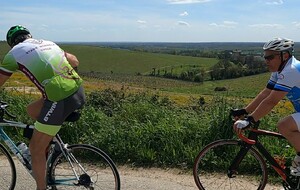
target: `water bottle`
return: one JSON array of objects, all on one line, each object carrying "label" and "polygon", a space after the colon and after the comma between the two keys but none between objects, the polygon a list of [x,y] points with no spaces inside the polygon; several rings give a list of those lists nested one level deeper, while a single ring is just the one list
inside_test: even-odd
[{"label": "water bottle", "polygon": [[31,169],[31,155],[29,149],[25,143],[21,142],[22,143],[18,143],[18,147],[25,161],[26,165],[28,169]]}]

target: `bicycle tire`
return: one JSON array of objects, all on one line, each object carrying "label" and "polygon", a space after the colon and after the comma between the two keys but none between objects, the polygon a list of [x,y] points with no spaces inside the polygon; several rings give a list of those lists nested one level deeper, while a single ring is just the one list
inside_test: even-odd
[{"label": "bicycle tire", "polygon": [[6,189],[12,190],[15,188],[16,182],[16,168],[13,160],[10,154],[4,145],[0,144],[0,180],[1,188]]},{"label": "bicycle tire", "polygon": [[242,160],[239,165],[237,172],[233,178],[228,177],[227,173],[228,173],[229,166],[237,154],[241,147],[242,142],[235,140],[219,140],[211,143],[202,149],[196,158],[194,163],[193,170],[194,179],[197,186],[200,190],[211,190],[220,189],[224,190],[255,189],[261,190],[265,188],[268,178],[267,168],[266,163],[260,153],[255,149],[251,147],[248,152]]},{"label": "bicycle tire", "polygon": [[[87,175],[85,175],[75,162],[73,163],[76,171],[81,180],[80,185],[77,179],[74,179],[66,184],[58,184],[68,177],[73,177],[74,175],[70,166],[68,162],[62,152],[56,154],[54,153],[51,165],[49,169],[48,184],[51,183],[48,187],[52,190],[55,190],[61,188],[65,190],[72,189],[91,189],[96,190],[101,189],[120,190],[120,177],[117,169],[114,163],[110,157],[106,153],[99,149],[93,146],[84,144],[76,144],[74,145],[70,145],[67,147],[72,154],[78,161],[86,171]],[[89,184],[88,180],[93,181],[91,186],[87,185],[85,188],[84,183]]]}]

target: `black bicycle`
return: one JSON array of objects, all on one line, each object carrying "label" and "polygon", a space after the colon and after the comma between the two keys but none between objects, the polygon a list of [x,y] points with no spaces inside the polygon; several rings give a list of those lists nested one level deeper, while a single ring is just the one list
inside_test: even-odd
[{"label": "black bicycle", "polygon": [[[116,166],[110,157],[105,152],[94,146],[86,144],[77,144],[69,145],[63,142],[58,133],[50,144],[47,159],[47,188],[53,190],[62,189],[66,190],[71,189],[110,190],[120,190],[120,177]],[[18,159],[32,176],[31,164],[22,153],[16,145],[6,133],[3,128],[8,127],[17,127],[24,128],[24,131],[30,132],[35,126],[4,119],[4,114],[13,118],[16,118],[5,109],[8,107],[7,103],[0,101],[0,140],[3,140],[7,146],[0,143],[0,179],[1,189],[7,189],[12,190],[15,188],[16,180],[16,169],[13,157],[12,157],[11,153]],[[75,116],[72,120],[75,121],[75,118],[79,119],[74,112]]]},{"label": "black bicycle", "polygon": [[271,165],[274,170],[281,176],[283,188],[286,190],[300,190],[300,177],[290,175],[290,171],[288,167],[285,166],[285,158],[278,156],[272,156],[269,152],[259,140],[259,136],[267,136],[281,139],[285,139],[281,134],[265,130],[258,129],[258,125],[253,127],[248,128],[249,132],[247,137],[243,134],[239,134],[239,140],[229,139],[224,139],[218,140],[209,144],[202,149],[196,158],[194,163],[193,170],[194,179],[197,186],[200,190],[214,190],[218,189],[227,190],[225,189],[232,190],[246,189],[244,190],[256,189],[260,190],[264,189],[267,183],[268,179],[267,163]]}]

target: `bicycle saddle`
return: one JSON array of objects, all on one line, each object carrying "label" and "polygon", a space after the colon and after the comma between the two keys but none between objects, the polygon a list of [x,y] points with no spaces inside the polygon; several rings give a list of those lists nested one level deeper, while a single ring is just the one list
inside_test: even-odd
[{"label": "bicycle saddle", "polygon": [[65,121],[70,122],[74,122],[78,120],[79,120],[79,119],[81,115],[82,114],[78,111],[75,111],[73,112],[68,116],[67,117],[65,120]]}]

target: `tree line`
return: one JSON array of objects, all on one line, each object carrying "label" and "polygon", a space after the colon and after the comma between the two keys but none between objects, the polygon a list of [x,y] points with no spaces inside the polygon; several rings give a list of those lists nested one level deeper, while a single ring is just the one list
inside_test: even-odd
[{"label": "tree line", "polygon": [[216,57],[220,60],[214,65],[206,70],[202,68],[194,66],[191,66],[187,69],[182,69],[181,73],[173,72],[173,68],[168,69],[160,69],[154,68],[150,74],[152,76],[156,76],[175,79],[189,81],[198,82],[202,82],[208,80],[219,80],[230,79],[235,78],[263,73],[268,71],[264,61],[260,55],[254,54],[250,54],[246,55],[239,52],[232,53],[232,51],[225,51],[218,53],[214,52],[214,57]]}]

